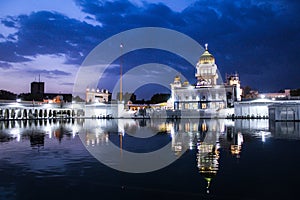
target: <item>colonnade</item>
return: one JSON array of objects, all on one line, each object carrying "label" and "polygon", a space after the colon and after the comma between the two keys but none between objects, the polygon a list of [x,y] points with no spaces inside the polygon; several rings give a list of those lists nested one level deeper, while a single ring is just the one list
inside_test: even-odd
[{"label": "colonnade", "polygon": [[67,118],[74,117],[79,114],[73,109],[69,108],[19,108],[16,107],[12,108],[7,108],[3,107],[5,108],[0,108],[0,119],[6,120],[21,119],[39,119],[60,118]]}]

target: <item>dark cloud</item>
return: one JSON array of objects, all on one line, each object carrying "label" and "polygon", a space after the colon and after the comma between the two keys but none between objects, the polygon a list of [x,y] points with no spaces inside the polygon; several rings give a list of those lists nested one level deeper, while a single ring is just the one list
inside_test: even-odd
[{"label": "dark cloud", "polygon": [[[184,29],[200,42],[207,41],[211,51],[215,56],[220,70],[222,74],[238,71],[246,79],[242,79],[242,83],[250,85],[264,91],[275,90],[285,87],[299,87],[295,73],[291,74],[299,63],[297,56],[299,52],[300,39],[297,33],[300,31],[299,22],[298,12],[294,11],[296,7],[299,8],[299,2],[291,1],[226,1],[221,4],[217,4],[216,1],[199,1],[185,10],[183,14],[190,22],[197,27],[193,28]],[[284,83],[289,82],[289,85]]]},{"label": "dark cloud", "polygon": [[9,16],[6,18],[1,20],[1,23],[7,27],[12,28],[17,28],[17,19],[11,16]]},{"label": "dark cloud", "polygon": [[[298,34],[300,30],[298,12],[300,3],[297,1],[256,1],[244,0],[236,1],[202,0],[197,2],[187,8],[181,13],[175,12],[162,4],[145,4],[141,7],[137,7],[128,1],[117,1],[113,2],[80,0],[78,3],[84,12],[94,15],[97,20],[103,24],[105,29],[112,34],[126,29],[144,26],[156,26],[170,28],[180,31],[189,35],[202,44],[209,42],[210,51],[215,55],[221,74],[238,72],[247,79],[242,80],[243,84],[252,85],[262,90],[278,90],[278,88],[285,87],[284,84],[274,84],[274,80],[273,76],[279,76],[286,81],[292,77],[296,79],[295,75],[290,73],[298,65],[299,61],[297,55],[300,53],[298,48],[300,39]],[[289,81],[291,83],[289,87],[299,87],[298,83]],[[254,77],[260,80],[255,82]],[[283,65],[286,70],[282,72]],[[189,79],[194,80],[193,75]],[[257,85],[258,82],[262,82],[262,84]]]},{"label": "dark cloud", "polygon": [[[76,3],[84,12],[89,14],[93,17],[86,17],[90,20],[96,19],[102,26],[97,26],[69,18],[60,13],[44,11],[34,12],[29,15],[11,16],[1,20],[2,25],[19,30],[5,39],[8,41],[0,43],[0,60],[14,62],[29,61],[23,56],[33,56],[39,54],[67,54],[67,64],[80,64],[89,51],[105,39],[119,32],[133,28],[150,26],[170,28],[184,33],[197,40],[200,44],[209,43],[209,50],[216,58],[221,74],[230,73],[236,71],[240,73],[242,84],[252,86],[264,91],[269,89],[276,90],[286,87],[300,87],[297,81],[300,71],[299,67],[300,39],[300,19],[299,15],[300,7],[300,2],[295,0],[239,0],[233,1],[211,0],[199,0],[185,9],[181,12],[176,12],[163,4],[144,3],[139,6],[127,0],[107,1],[101,1],[77,0]],[[137,62],[135,58],[127,59],[128,66],[135,66]],[[192,71],[189,76],[191,83],[194,79]],[[163,58],[164,62],[174,63]],[[139,56],[138,60],[143,60],[143,57]]]},{"label": "dark cloud", "polygon": [[30,15],[21,15],[16,18],[8,17],[9,20],[14,20],[14,22],[2,20],[3,24],[9,27],[13,26],[13,24],[18,24],[18,31],[13,35],[9,36],[11,40],[17,38],[17,42],[6,42],[0,43],[0,49],[6,49],[5,55],[0,55],[1,60],[13,62],[28,61],[24,56],[34,56],[38,54],[66,54],[68,59],[66,63],[73,64],[80,64],[83,59],[82,55],[86,55],[95,45],[100,42],[103,38],[99,37],[99,27],[95,27],[84,22],[69,18],[61,14],[53,12],[43,11],[31,13]]},{"label": "dark cloud", "polygon": [[18,49],[17,45],[19,44],[15,43],[14,43],[10,41],[5,41],[7,42],[0,43],[0,59],[1,61],[10,62],[21,62],[30,61],[30,59],[26,58],[18,53],[17,49]]}]

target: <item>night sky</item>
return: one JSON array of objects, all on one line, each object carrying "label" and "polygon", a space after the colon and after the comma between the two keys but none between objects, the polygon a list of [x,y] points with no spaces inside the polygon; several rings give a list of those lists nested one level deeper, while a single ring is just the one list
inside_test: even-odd
[{"label": "night sky", "polygon": [[[30,81],[38,80],[39,74],[46,85],[46,92],[58,92],[71,93],[77,71],[85,58],[91,50],[104,40],[120,32],[134,28],[145,27],[160,27],[172,29],[188,35],[202,45],[208,43],[210,52],[215,56],[217,65],[223,77],[228,73],[239,72],[242,86],[248,85],[262,92],[276,92],[281,89],[292,88],[300,88],[299,78],[300,72],[300,0],[238,0],[234,1],[214,0],[119,0],[114,1],[88,0],[5,0],[0,2],[0,89],[8,90],[16,93],[29,92]],[[195,69],[178,58],[174,58],[165,52],[155,50],[151,52],[132,52],[124,56],[124,71],[138,65],[154,62],[165,64],[178,70],[185,69],[182,73],[188,78],[191,83],[195,82]],[[105,73],[108,80],[112,80],[107,84],[100,82],[99,87],[110,88],[111,83],[117,80],[118,68],[113,67]],[[148,98],[151,87],[138,92],[140,98]],[[116,66],[120,61],[115,61]],[[156,90],[151,93],[159,92]]]}]

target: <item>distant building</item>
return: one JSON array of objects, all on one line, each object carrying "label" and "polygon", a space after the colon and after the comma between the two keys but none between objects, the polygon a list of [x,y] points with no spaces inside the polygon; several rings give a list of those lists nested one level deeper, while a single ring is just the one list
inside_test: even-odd
[{"label": "distant building", "polygon": [[103,90],[96,89],[95,91],[95,89],[91,89],[87,88],[86,91],[86,102],[91,103],[106,103],[111,101],[111,92],[110,94],[108,90],[101,89]]},{"label": "distant building", "polygon": [[235,74],[227,75],[226,76],[226,81],[225,85],[227,98],[227,106],[229,107],[233,107],[235,101],[241,101],[243,91],[241,88],[239,77],[239,76],[236,72]]},{"label": "distant building", "polygon": [[68,102],[72,102],[72,94],[55,93],[45,93],[43,96],[43,101],[49,103],[57,103]]},{"label": "distant building", "polygon": [[40,82],[31,82],[31,89],[30,93],[23,93],[19,95],[19,98],[24,101],[38,101],[48,103],[55,103],[68,102],[72,102],[72,94],[60,93],[45,93],[45,84],[46,83],[38,81]]},{"label": "distant building", "polygon": [[289,98],[291,96],[290,93],[290,89],[286,89],[284,92],[274,93],[263,93],[259,94],[259,97],[262,98],[274,99],[281,98]]},{"label": "distant building", "polygon": [[257,99],[249,101],[236,102],[234,106],[234,115],[239,118],[241,117],[252,118],[265,118],[269,117],[268,106],[274,103],[274,101],[267,99]]},{"label": "distant building", "polygon": [[44,94],[44,90],[45,84],[44,82],[35,82],[35,81],[31,83],[31,94],[35,95],[38,94]]},{"label": "distant building", "polygon": [[232,106],[234,101],[241,101],[241,91],[239,78],[237,74],[233,75],[229,77],[226,84],[218,83],[218,73],[217,66],[215,63],[215,59],[213,55],[209,53],[207,43],[204,52],[201,56],[196,66],[196,72],[195,76],[197,80],[195,84],[191,84],[187,81],[182,82],[180,76],[176,76],[173,83],[171,83],[171,97],[173,105],[173,110],[203,110],[208,109],[219,110],[227,107],[228,103]]}]

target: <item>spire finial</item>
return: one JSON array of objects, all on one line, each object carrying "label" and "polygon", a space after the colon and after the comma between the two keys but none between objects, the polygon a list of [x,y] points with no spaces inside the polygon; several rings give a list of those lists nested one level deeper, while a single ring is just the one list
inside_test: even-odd
[{"label": "spire finial", "polygon": [[208,48],[208,43],[206,43],[205,45],[205,49],[207,52]]}]

